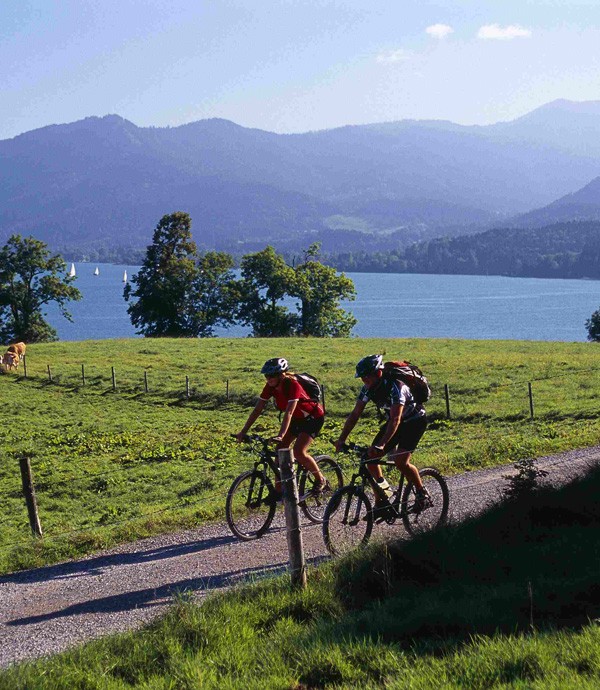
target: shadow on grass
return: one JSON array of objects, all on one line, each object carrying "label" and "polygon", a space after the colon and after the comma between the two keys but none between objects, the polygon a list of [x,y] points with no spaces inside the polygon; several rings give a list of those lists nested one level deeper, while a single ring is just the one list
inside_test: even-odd
[{"label": "shadow on grass", "polygon": [[579,627],[600,616],[600,584],[598,580],[600,561],[600,469],[595,469],[585,478],[558,490],[545,489],[519,500],[501,504],[478,518],[413,541],[379,546],[340,562],[336,568],[336,588],[349,614],[335,626],[334,636],[367,637],[413,645],[415,641],[427,641],[428,652],[438,644],[447,648],[449,639],[459,643],[476,634]]}]

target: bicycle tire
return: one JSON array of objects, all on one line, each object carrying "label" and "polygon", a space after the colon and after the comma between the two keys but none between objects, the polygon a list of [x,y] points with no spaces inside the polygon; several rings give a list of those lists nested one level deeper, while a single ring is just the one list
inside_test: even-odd
[{"label": "bicycle tire", "polygon": [[427,467],[419,470],[420,477],[433,502],[432,506],[424,510],[416,511],[415,507],[416,493],[413,485],[409,482],[404,488],[401,499],[401,513],[404,526],[408,533],[414,536],[428,532],[445,524],[447,520],[449,505],[449,490],[446,480],[438,470],[432,467]]},{"label": "bicycle tire", "polygon": [[250,470],[238,476],[231,485],[227,495],[225,511],[227,522],[233,534],[243,540],[248,541],[260,538],[269,528],[273,520],[276,509],[275,501],[268,502],[269,497],[273,497],[274,489],[261,472]]},{"label": "bicycle tire", "polygon": [[370,501],[361,486],[348,485],[335,492],[328,503],[325,511],[322,525],[324,542],[329,552],[333,555],[338,556],[343,555],[354,549],[365,545],[369,540],[373,527],[373,515]]},{"label": "bicycle tire", "polygon": [[327,504],[335,491],[343,486],[343,476],[341,468],[335,460],[327,455],[318,455],[314,459],[322,473],[328,481],[329,488],[317,495],[312,495],[308,496],[314,483],[314,476],[304,468],[300,468],[298,479],[298,490],[300,496],[305,496],[307,497],[299,502],[300,507],[307,519],[316,524],[322,523],[324,514]]}]

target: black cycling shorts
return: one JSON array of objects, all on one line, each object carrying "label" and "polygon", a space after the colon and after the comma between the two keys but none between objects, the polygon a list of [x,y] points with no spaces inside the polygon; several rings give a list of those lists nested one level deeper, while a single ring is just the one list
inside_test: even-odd
[{"label": "black cycling shorts", "polygon": [[288,432],[293,436],[296,437],[301,433],[305,433],[314,439],[319,434],[324,423],[324,416],[316,418],[310,416],[302,419],[292,419]]},{"label": "black cycling shorts", "polygon": [[[427,416],[424,415],[407,422],[401,422],[396,432],[392,438],[386,445],[384,449],[386,453],[395,448],[411,452],[415,450],[419,442],[425,431],[427,424]],[[387,423],[381,427],[374,440],[372,445],[378,445],[378,441],[384,436]]]}]

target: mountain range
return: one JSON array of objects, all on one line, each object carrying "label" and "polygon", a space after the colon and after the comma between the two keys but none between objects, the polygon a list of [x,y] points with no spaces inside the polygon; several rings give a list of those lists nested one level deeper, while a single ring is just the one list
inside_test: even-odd
[{"label": "mountain range", "polygon": [[180,209],[192,215],[194,238],[201,248],[251,250],[271,243],[281,249],[303,247],[318,238],[327,252],[346,247],[402,246],[436,236],[465,234],[492,227],[540,227],[556,221],[600,219],[600,102],[576,103],[559,99],[515,120],[484,126],[465,126],[443,121],[404,121],[355,126],[298,134],[280,134],[243,127],[222,119],[204,120],[173,128],[140,127],[116,115],[92,117],[73,123],[47,126],[0,142],[0,242],[13,233],[33,235],[55,247],[146,246],[160,217]]}]

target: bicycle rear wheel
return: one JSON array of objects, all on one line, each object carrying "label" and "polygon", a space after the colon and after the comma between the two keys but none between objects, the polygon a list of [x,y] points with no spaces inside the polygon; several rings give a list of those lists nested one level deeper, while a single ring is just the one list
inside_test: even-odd
[{"label": "bicycle rear wheel", "polygon": [[298,484],[299,495],[305,498],[299,502],[300,507],[307,518],[314,523],[322,523],[324,514],[327,504],[334,492],[343,486],[343,477],[341,469],[335,460],[326,455],[321,455],[314,458],[321,472],[327,481],[327,486],[325,490],[318,494],[314,495],[311,492],[315,482],[314,476],[304,468],[299,469]]},{"label": "bicycle rear wheel", "polygon": [[424,485],[428,492],[432,503],[430,507],[420,510],[416,507],[416,492],[414,486],[409,482],[403,490],[401,501],[401,514],[405,529],[412,535],[422,534],[445,524],[447,520],[449,503],[449,491],[446,481],[441,473],[433,467],[420,469],[419,473]]},{"label": "bicycle rear wheel", "polygon": [[330,553],[337,556],[342,555],[368,542],[373,528],[373,518],[370,501],[361,486],[350,485],[340,489],[334,493],[326,507],[323,520],[323,535],[326,546]]},{"label": "bicycle rear wheel", "polygon": [[261,472],[250,470],[238,476],[231,485],[226,500],[226,519],[233,534],[243,540],[251,540],[259,538],[268,530],[275,515],[276,505],[273,487]]}]

